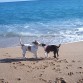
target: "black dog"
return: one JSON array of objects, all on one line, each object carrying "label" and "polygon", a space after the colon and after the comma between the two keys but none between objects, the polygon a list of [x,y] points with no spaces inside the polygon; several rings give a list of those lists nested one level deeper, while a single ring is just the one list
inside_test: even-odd
[{"label": "black dog", "polygon": [[48,55],[49,52],[53,52],[54,54],[54,58],[56,58],[56,53],[58,58],[59,54],[58,56],[59,47],[62,45],[60,43],[59,46],[53,45],[47,45],[42,43],[41,46],[44,47],[45,53],[45,55],[49,56]]}]

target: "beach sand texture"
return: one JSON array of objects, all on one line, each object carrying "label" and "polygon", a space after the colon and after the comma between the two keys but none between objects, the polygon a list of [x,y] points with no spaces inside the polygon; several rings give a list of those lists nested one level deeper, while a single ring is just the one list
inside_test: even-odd
[{"label": "beach sand texture", "polygon": [[[50,53],[48,56],[48,58],[45,58],[44,53],[44,49],[41,47],[39,47],[38,52],[38,60],[34,59],[33,54],[29,52],[27,52],[26,56],[27,58],[23,60],[22,57],[22,51],[20,47],[21,46],[9,48],[0,48],[0,83],[83,83],[83,42],[76,42],[78,43],[73,43],[65,44],[61,45],[60,49],[59,50],[59,58],[58,60],[54,58],[53,57],[53,53]],[[66,82],[60,82],[60,80],[64,81]]]}]

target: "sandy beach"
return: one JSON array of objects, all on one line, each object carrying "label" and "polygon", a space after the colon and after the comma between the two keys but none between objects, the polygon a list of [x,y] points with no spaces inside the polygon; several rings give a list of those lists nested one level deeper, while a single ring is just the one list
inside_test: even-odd
[{"label": "sandy beach", "polygon": [[[64,82],[59,82],[60,80],[64,80],[65,82],[63,83],[83,83],[83,42],[75,42],[77,43],[73,43],[65,44],[61,45],[60,49],[59,50],[59,58],[58,60],[54,58],[53,57],[53,53],[50,53],[48,57],[49,58],[45,58],[44,53],[44,49],[41,47],[39,47],[38,52],[38,60],[34,59],[33,54],[29,52],[27,52],[26,56],[27,58],[23,60],[22,57],[22,52],[20,46],[9,48],[0,48],[0,83],[62,83]],[[57,80],[58,82],[55,81]]]}]

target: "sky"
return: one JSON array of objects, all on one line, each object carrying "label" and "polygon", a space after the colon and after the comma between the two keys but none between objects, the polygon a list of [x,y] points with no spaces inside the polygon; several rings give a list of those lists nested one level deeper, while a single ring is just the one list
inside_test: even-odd
[{"label": "sky", "polygon": [[0,2],[8,2],[19,1],[33,1],[31,0],[0,0]]}]

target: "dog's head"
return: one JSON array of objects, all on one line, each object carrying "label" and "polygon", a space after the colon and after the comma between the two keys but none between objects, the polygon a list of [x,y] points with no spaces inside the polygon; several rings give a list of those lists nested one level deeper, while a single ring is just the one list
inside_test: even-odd
[{"label": "dog's head", "polygon": [[39,45],[41,44],[36,40],[33,42],[32,41],[33,44],[38,46]]},{"label": "dog's head", "polygon": [[43,43],[41,43],[41,44],[39,45],[43,47],[47,45]]}]

